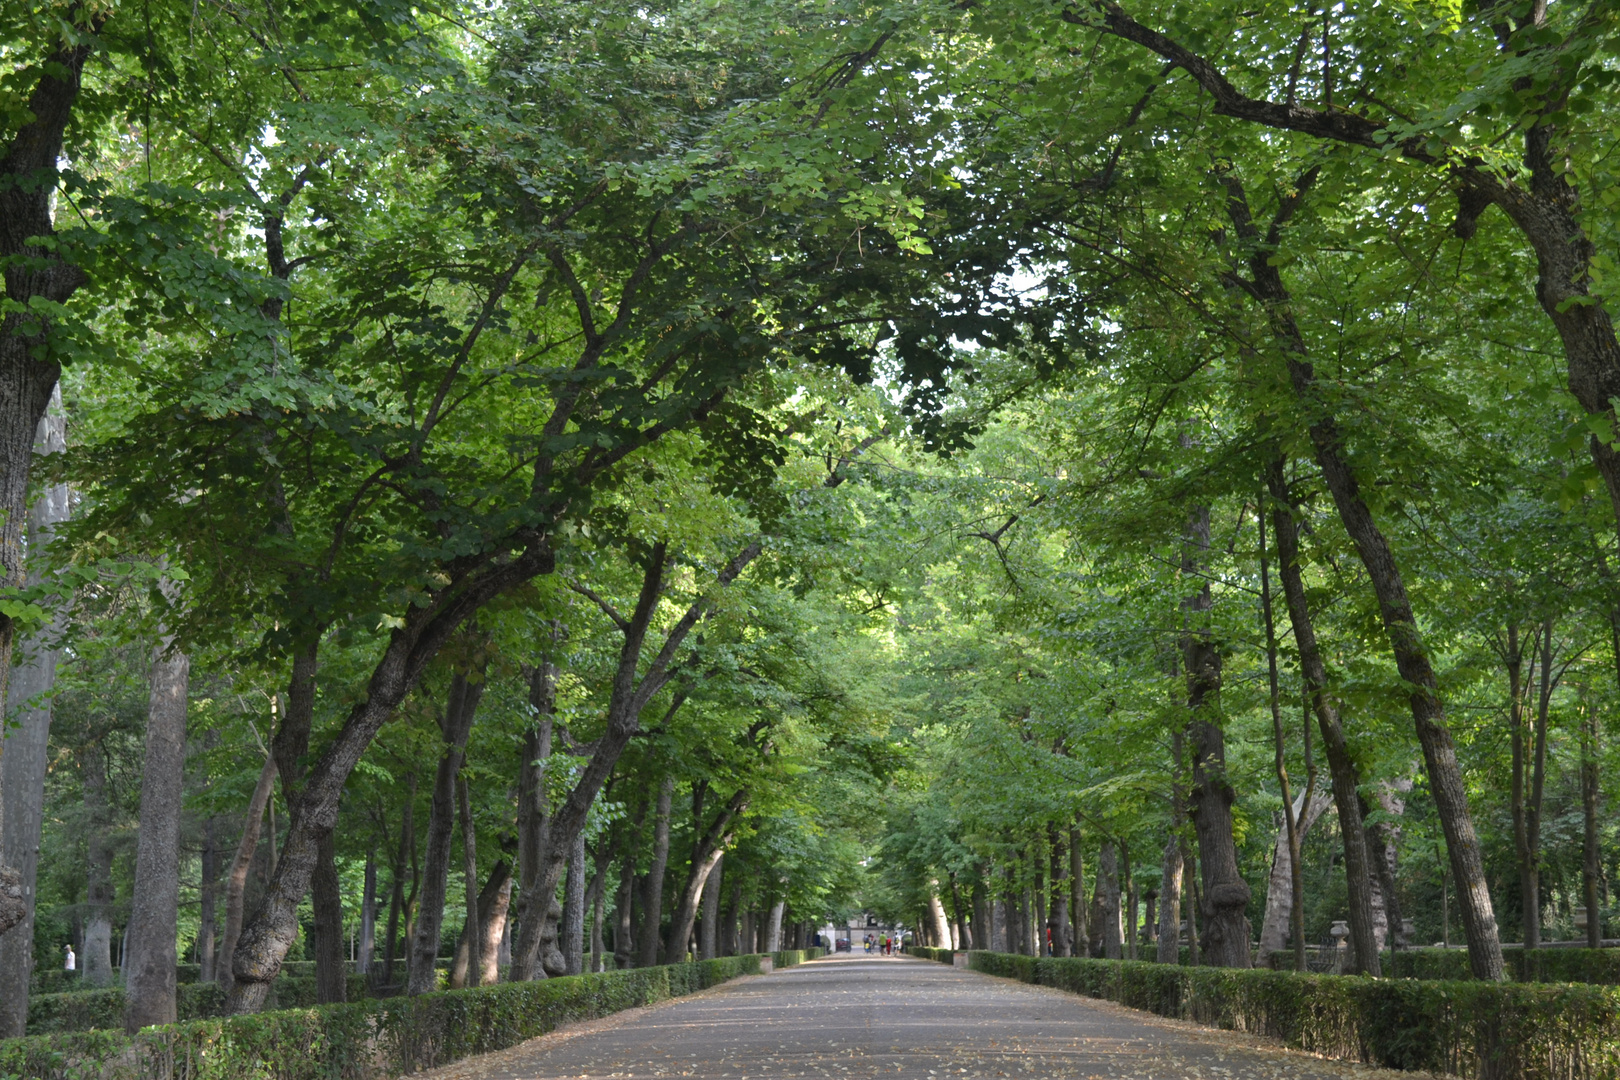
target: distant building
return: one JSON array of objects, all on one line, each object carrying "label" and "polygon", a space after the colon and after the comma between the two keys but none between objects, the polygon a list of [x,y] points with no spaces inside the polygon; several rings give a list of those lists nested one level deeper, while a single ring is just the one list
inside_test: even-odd
[{"label": "distant building", "polygon": [[[862,912],[849,918],[845,924],[829,922],[821,927],[819,931],[825,941],[831,943],[828,948],[843,951],[859,952],[864,950],[864,942],[869,935],[879,943],[885,935],[904,939],[907,932],[903,926],[881,922],[877,916],[868,912]],[[848,942],[840,948],[838,942]]]}]

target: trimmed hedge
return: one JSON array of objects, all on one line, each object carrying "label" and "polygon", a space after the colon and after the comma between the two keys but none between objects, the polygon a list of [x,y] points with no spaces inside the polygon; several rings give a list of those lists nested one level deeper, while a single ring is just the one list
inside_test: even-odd
[{"label": "trimmed hedge", "polygon": [[825,955],[826,950],[819,947],[812,947],[807,949],[778,951],[770,954],[773,963],[773,967],[778,969],[797,965],[807,961],[817,959]]},{"label": "trimmed hedge", "polygon": [[1182,967],[1141,962],[1027,957],[972,951],[969,965],[975,970],[1109,1000],[1157,1014],[1281,1039],[1291,1046],[1327,1056],[1402,1069],[1420,1069],[1494,1080],[1615,1080],[1620,1077],[1620,991],[1596,986],[1378,979],[1257,970]]},{"label": "trimmed hedge", "polygon": [[[1567,982],[1606,985],[1620,984],[1620,949],[1560,948],[1540,948],[1527,952],[1521,948],[1505,948],[1503,952],[1505,966],[1511,978],[1520,982]],[[1423,948],[1384,954],[1387,973],[1395,977],[1431,980],[1466,980],[1472,977],[1466,950]]]},{"label": "trimmed hedge", "polygon": [[42,1080],[373,1080],[438,1067],[472,1055],[503,1049],[563,1025],[687,994],[760,970],[759,955],[433,993],[414,997],[287,1010],[148,1028],[130,1038],[114,1031],[87,1031],[0,1041],[0,1077],[19,1076]]},{"label": "trimmed hedge", "polygon": [[[83,990],[54,994],[32,995],[29,1002],[28,1035],[103,1029],[122,1029],[126,994],[120,986],[99,990]],[[185,983],[177,986],[177,1017],[180,1022],[223,1016],[224,995],[216,983]],[[268,1003],[268,1009],[308,1008],[317,1005],[317,982],[312,976],[276,979]],[[346,995],[351,1002],[361,1000],[369,996],[365,976],[349,975]]]},{"label": "trimmed hedge", "polygon": [[905,947],[905,952],[914,956],[947,964],[954,964],[955,950],[947,949],[939,949],[913,945]]}]

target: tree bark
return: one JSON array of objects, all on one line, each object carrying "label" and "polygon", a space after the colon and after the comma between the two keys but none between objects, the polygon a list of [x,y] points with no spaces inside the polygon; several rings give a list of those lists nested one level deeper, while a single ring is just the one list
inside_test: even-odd
[{"label": "tree bark", "polygon": [[243,922],[246,884],[256,852],[265,809],[271,798],[278,770],[274,756],[267,756],[245,814],[243,832],[226,880],[225,921],[217,958],[216,979],[227,994],[231,988],[234,954]]},{"label": "tree bark", "polygon": [[734,872],[730,896],[723,912],[720,945],[721,955],[728,956],[739,955],[745,951],[741,946],[739,923],[743,892],[743,884]]},{"label": "tree bark", "polygon": [[603,970],[604,937],[603,930],[605,888],[608,860],[604,860],[595,866],[587,892],[587,903],[590,913],[591,922],[589,971],[595,973]]},{"label": "tree bark", "polygon": [[666,962],[679,962],[685,956],[696,918],[699,898],[709,876],[717,866],[732,838],[730,832],[734,822],[746,812],[750,799],[749,789],[739,789],[717,814],[695,845],[692,864],[670,925],[665,948]]},{"label": "tree bark", "polygon": [[1125,959],[1137,960],[1137,907],[1138,901],[1137,888],[1132,868],[1128,843],[1121,841],[1119,846],[1125,885],[1123,891],[1125,900],[1124,951]]},{"label": "tree bark", "polygon": [[1326,665],[1317,640],[1304,586],[1294,502],[1286,480],[1284,462],[1279,457],[1270,464],[1268,478],[1278,556],[1278,571],[1300,661],[1306,693],[1315,713],[1329,767],[1333,798],[1340,822],[1347,887],[1353,972],[1380,975],[1381,963],[1376,947],[1372,887],[1372,860],[1363,825],[1359,789],[1359,772],[1344,735],[1336,698],[1331,693]]},{"label": "tree bark", "polygon": [[177,1022],[176,948],[181,817],[185,757],[189,658],[166,641],[158,645],[150,671],[150,692],[140,805],[140,819],[130,919],[125,948],[125,1029],[130,1034],[146,1026]]},{"label": "tree bark", "polygon": [[427,830],[422,883],[420,887],[407,976],[406,994],[414,996],[437,989],[436,967],[446,898],[456,800],[455,792],[469,732],[485,684],[481,678],[475,682],[459,669],[452,677],[446,704],[440,719],[443,747],[436,771]]},{"label": "tree bark", "polygon": [[[1266,536],[1266,517],[1263,509],[1257,515],[1261,580],[1262,619],[1266,644],[1268,671],[1268,702],[1273,724],[1274,768],[1283,805],[1284,827],[1282,836],[1287,848],[1289,919],[1293,939],[1295,967],[1299,972],[1308,970],[1304,939],[1304,918],[1302,877],[1298,872],[1303,831],[1299,814],[1312,800],[1313,793],[1309,786],[1302,794],[1299,807],[1295,808],[1286,763],[1286,745],[1282,715],[1277,657],[1278,646],[1272,602]],[[1263,920],[1260,956],[1269,963]],[[1271,892],[1268,886],[1266,917],[1270,917]],[[1275,881],[1277,859],[1273,855],[1273,877]],[[1264,496],[1258,502],[1263,507]]]},{"label": "tree bark", "polygon": [[[43,633],[21,644],[8,695],[0,698],[12,702],[12,726],[0,724],[0,796],[6,803],[0,810],[0,864],[15,869],[26,913],[10,931],[0,931],[0,1038],[24,1036],[26,1029],[30,978],[32,973],[36,890],[52,708],[48,695],[54,689],[59,651],[53,640],[63,628],[60,614]],[[36,585],[45,579],[42,553],[59,525],[70,517],[70,495],[66,485],[50,485],[36,499],[28,513],[28,582]],[[60,394],[54,393],[55,413],[39,419],[33,451],[42,456],[61,452],[65,447],[65,419],[60,413]]]},{"label": "tree bark", "polygon": [[[1311,414],[1308,431],[1322,475],[1374,589],[1385,630],[1404,683],[1443,830],[1469,946],[1470,964],[1476,978],[1497,981],[1505,978],[1500,943],[1484,871],[1481,851],[1468,806],[1467,794],[1434,672],[1394,553],[1374,519],[1343,450],[1343,441],[1329,402],[1323,398],[1304,338],[1291,312],[1291,297],[1273,260],[1280,231],[1309,188],[1316,172],[1301,176],[1274,219],[1269,234],[1262,240],[1253,222],[1242,186],[1234,177],[1225,177],[1228,215],[1240,237],[1254,246],[1248,262],[1252,280],[1242,283],[1264,306],[1274,337],[1283,352],[1294,397]],[[1359,833],[1341,805],[1341,826],[1347,835]]]},{"label": "tree bark", "polygon": [[[4,287],[10,310],[0,317],[0,586],[17,587],[26,584],[25,528],[28,522],[27,495],[36,435],[58,381],[60,366],[49,343],[53,327],[44,310],[67,301],[85,280],[84,272],[64,258],[63,250],[49,243],[54,236],[52,213],[65,132],[72,121],[83,67],[92,49],[92,37],[113,9],[74,5],[62,17],[88,26],[90,34],[63,35],[55,52],[42,65],[25,107],[27,117],[0,151],[0,265],[4,265]],[[20,867],[12,863],[5,844],[0,844],[0,936],[27,918],[33,907]],[[7,715],[7,693],[16,627],[12,619],[0,613],[0,716]],[[11,768],[0,767],[0,838],[10,834],[4,818],[19,796],[6,790],[14,782]],[[31,786],[19,798],[27,804],[35,798]]]},{"label": "tree bark", "polygon": [[724,856],[723,851],[709,875],[702,893],[702,911],[699,958],[703,960],[715,959],[719,955],[720,911],[723,884]]},{"label": "tree bark", "polygon": [[1048,826],[1050,861],[1049,875],[1051,884],[1049,890],[1050,910],[1047,922],[1054,955],[1060,957],[1073,956],[1073,931],[1069,914],[1070,885],[1068,876],[1069,858],[1066,833],[1053,823]]},{"label": "tree bark", "polygon": [[[413,772],[408,779],[406,796],[402,818],[399,849],[391,870],[390,900],[384,951],[383,979],[384,985],[393,986],[394,966],[399,944],[398,938],[399,922],[405,906],[404,875],[408,858],[414,864],[415,857],[414,810],[416,791],[416,778]],[[416,886],[413,879],[413,895]]]},{"label": "tree bark", "polygon": [[[533,726],[526,731],[519,771],[518,817],[519,849],[518,900],[517,907],[518,937],[510,978],[517,982],[545,977],[541,944],[551,898],[540,894],[540,879],[546,859],[545,848],[551,809],[545,779],[552,749],[556,687],[559,670],[547,654],[529,673],[529,702],[535,718]],[[560,632],[554,624],[548,636],[554,648]]]},{"label": "tree bark", "polygon": [[[1223,728],[1219,697],[1222,675],[1221,653],[1208,624],[1213,601],[1207,578],[1182,603],[1185,620],[1181,646],[1190,716],[1187,731],[1192,753],[1192,781],[1189,803],[1198,844],[1203,884],[1203,956],[1212,966],[1250,968],[1250,925],[1245,912],[1251,893],[1239,870],[1233,830],[1232,805],[1236,796],[1227,777]],[[1197,506],[1189,513],[1182,565],[1184,578],[1202,577],[1207,568],[1210,534],[1208,506]]]},{"label": "tree bark", "polygon": [[642,923],[637,967],[656,966],[660,947],[664,881],[668,864],[670,823],[675,780],[673,774],[667,774],[660,782],[654,816],[653,842],[650,867],[645,880],[642,904]]},{"label": "tree bark", "polygon": [[1100,849],[1096,887],[1099,899],[1099,924],[1101,952],[1103,957],[1109,959],[1122,959],[1123,934],[1121,924],[1122,916],[1116,844],[1112,839],[1103,839]]},{"label": "tree bark", "polygon": [[[1295,797],[1293,806],[1298,844],[1291,845],[1285,830],[1279,829],[1274,842],[1260,940],[1260,956],[1265,957],[1285,949],[1293,918],[1294,882],[1298,868],[1290,849],[1301,844],[1313,825],[1333,802],[1331,794],[1324,791],[1302,791]],[[1303,944],[1302,932],[1298,941]]]},{"label": "tree bark", "polygon": [[583,830],[574,837],[567,863],[564,890],[564,906],[561,937],[566,975],[580,975],[584,969],[587,858],[585,840]]},{"label": "tree bark", "polygon": [[1088,953],[1087,945],[1089,940],[1085,899],[1084,868],[1081,831],[1077,825],[1068,829],[1067,848],[1069,853],[1070,903],[1072,930],[1071,955],[1082,956]]},{"label": "tree bark", "polygon": [[356,969],[358,974],[370,976],[375,950],[375,939],[377,904],[377,871],[375,846],[367,855],[364,872]]},{"label": "tree bark", "polygon": [[1158,937],[1156,958],[1158,963],[1179,964],[1180,915],[1183,868],[1179,836],[1171,835],[1162,853]]},{"label": "tree bark", "polygon": [[113,981],[112,940],[112,907],[116,899],[112,873],[113,850],[111,840],[112,821],[106,791],[106,751],[99,742],[92,742],[79,753],[89,834],[87,838],[87,901],[82,954],[80,960],[83,980],[91,987],[108,987]]},{"label": "tree bark", "polygon": [[468,956],[463,969],[465,985],[476,986],[482,982],[484,945],[483,923],[481,915],[477,879],[476,830],[471,811],[470,782],[462,776],[460,787],[459,815],[462,825],[464,882],[466,907],[462,944]]},{"label": "tree bark", "polygon": [[493,985],[498,979],[498,953],[508,914],[513,881],[509,864],[503,859],[497,863],[477,895],[477,924],[482,930],[479,942],[480,974],[476,983],[470,982],[468,976],[468,935],[464,931],[453,962],[450,979],[450,988],[460,988],[472,985]]},{"label": "tree bark", "polygon": [[636,957],[633,936],[634,928],[635,864],[631,850],[626,852],[621,862],[619,886],[616,893],[614,939],[615,968],[621,970],[634,967]]},{"label": "tree bark", "polygon": [[775,953],[781,950],[781,936],[783,917],[786,903],[785,899],[777,899],[773,903],[767,918],[765,953]]},{"label": "tree bark", "polygon": [[214,981],[217,927],[216,922],[216,887],[218,875],[218,858],[216,840],[216,820],[211,817],[206,820],[204,828],[204,845],[201,853],[200,866],[199,928],[196,944],[199,972],[198,981],[205,983]]}]

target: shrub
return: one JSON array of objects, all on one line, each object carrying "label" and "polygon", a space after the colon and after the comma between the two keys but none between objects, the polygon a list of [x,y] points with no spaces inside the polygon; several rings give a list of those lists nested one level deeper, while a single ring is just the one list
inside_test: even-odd
[{"label": "shrub", "polygon": [[372,1080],[437,1067],[474,1054],[503,1049],[572,1021],[588,1019],[699,990],[759,970],[759,955],[426,994],[422,996],[268,1012],[253,1016],[207,1019],[146,1029],[131,1038],[114,1031],[84,1031],[0,1041],[0,1077],[14,1075],[45,1080]]},{"label": "shrub", "polygon": [[817,947],[812,947],[805,949],[780,951],[770,954],[775,968],[781,968],[795,966],[806,961],[821,958],[825,953],[825,949]]},{"label": "shrub", "polygon": [[1503,1080],[1613,1080],[1620,1077],[1620,992],[1605,987],[1323,976],[1278,971],[1180,967],[1142,962],[1027,957],[972,951],[969,965],[981,972],[1059,988],[1164,1015],[1277,1038],[1290,1045],[1326,1056],[1403,1069],[1418,1069]]},{"label": "shrub", "polygon": [[[1528,952],[1520,948],[1505,948],[1504,961],[1511,979],[1521,982],[1565,982],[1610,985],[1620,984],[1620,949],[1544,948]],[[1466,980],[1472,977],[1466,950],[1425,948],[1399,951],[1393,955],[1384,953],[1386,974],[1404,978]]]},{"label": "shrub", "polygon": [[939,949],[913,945],[905,948],[906,953],[922,958],[936,961],[947,964],[954,964],[955,950],[947,949]]}]

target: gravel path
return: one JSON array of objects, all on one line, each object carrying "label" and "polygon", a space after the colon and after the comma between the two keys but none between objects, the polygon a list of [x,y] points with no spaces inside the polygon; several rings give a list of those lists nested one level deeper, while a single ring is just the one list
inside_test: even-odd
[{"label": "gravel path", "polygon": [[833,1080],[943,1080],[959,1077],[1148,1078],[1152,1080],[1272,1080],[1276,1078],[1415,1080],[1420,1074],[1392,1072],[1314,1058],[1253,1037],[1167,1020],[1106,1003],[908,958],[856,956],[822,959],[770,975],[740,979],[703,993],[565,1029],[510,1049],[419,1075],[434,1080],[542,1080],[674,1077]]}]

